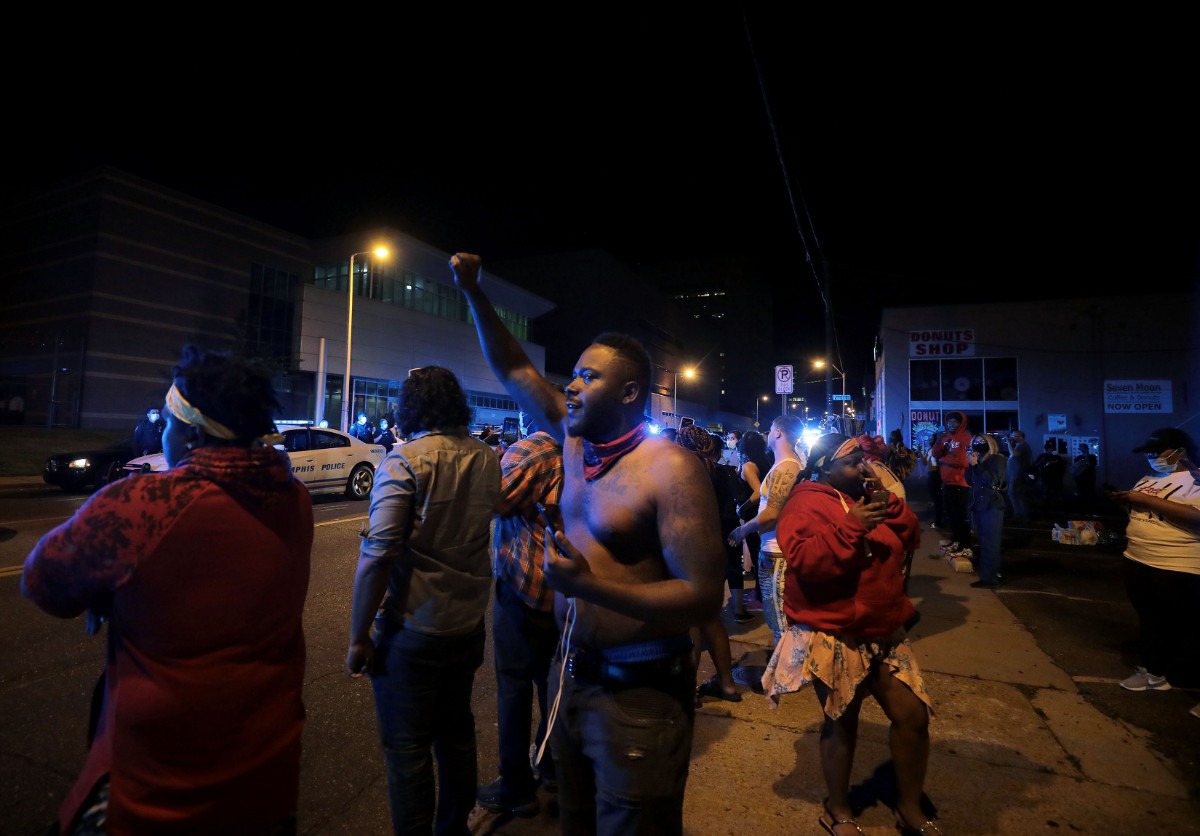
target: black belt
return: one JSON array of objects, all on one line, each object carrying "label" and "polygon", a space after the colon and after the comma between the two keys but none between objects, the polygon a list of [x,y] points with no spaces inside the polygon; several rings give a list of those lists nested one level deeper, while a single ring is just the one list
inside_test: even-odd
[{"label": "black belt", "polygon": [[673,689],[682,679],[694,679],[690,649],[653,659],[634,661],[612,661],[599,652],[575,646],[568,651],[566,666],[573,679],[582,683],[613,688],[650,687]]}]

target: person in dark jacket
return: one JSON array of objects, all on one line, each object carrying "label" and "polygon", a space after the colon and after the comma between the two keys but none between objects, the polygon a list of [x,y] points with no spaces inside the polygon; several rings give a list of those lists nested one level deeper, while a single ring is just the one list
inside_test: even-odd
[{"label": "person in dark jacket", "polygon": [[979,579],[971,584],[972,587],[993,589],[1000,585],[1001,542],[1005,505],[1007,461],[1001,453],[997,439],[990,434],[975,435],[967,456],[969,467],[966,478],[971,487],[971,512],[978,540],[976,554]]},{"label": "person in dark jacket", "polygon": [[162,452],[162,436],[165,425],[158,407],[150,407],[147,411],[145,417],[136,425],[133,435],[132,449],[136,457],[149,455]]}]

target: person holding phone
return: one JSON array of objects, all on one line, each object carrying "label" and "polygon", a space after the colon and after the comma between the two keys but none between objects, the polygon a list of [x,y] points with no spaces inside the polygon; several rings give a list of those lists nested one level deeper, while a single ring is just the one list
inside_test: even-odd
[{"label": "person holding phone", "polygon": [[[1200,645],[1200,625],[1194,614],[1200,609],[1200,473],[1196,468],[1196,445],[1187,433],[1174,427],[1158,428],[1132,452],[1144,455],[1150,472],[1140,478],[1131,490],[1109,490],[1108,495],[1128,512],[1125,576],[1127,593],[1139,619],[1139,663],[1134,673],[1119,684],[1130,691],[1167,690],[1173,686],[1192,687],[1200,684],[1197,650]],[[1199,705],[1191,713],[1200,715]]]},{"label": "person holding phone", "polygon": [[942,832],[921,808],[929,751],[928,728],[932,705],[904,627],[917,613],[903,590],[902,564],[905,552],[917,548],[921,527],[915,512],[895,494],[871,502],[866,486],[871,477],[858,440],[833,432],[815,441],[806,466],[777,519],[776,535],[786,566],[784,609],[788,623],[763,676],[762,684],[773,706],[783,696],[811,684],[824,712],[819,751],[828,794],[818,824],[831,835],[859,832],[850,798],[850,780],[862,701],[869,692],[881,706],[892,724],[888,737],[899,793],[895,810],[901,832],[934,834]]}]

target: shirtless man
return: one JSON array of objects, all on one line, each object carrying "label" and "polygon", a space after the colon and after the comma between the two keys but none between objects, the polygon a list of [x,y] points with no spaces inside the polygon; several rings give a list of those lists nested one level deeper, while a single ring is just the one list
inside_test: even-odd
[{"label": "shirtless man", "polygon": [[494,373],[525,412],[563,444],[564,478],[560,521],[553,520],[554,536],[547,539],[543,567],[548,583],[556,591],[556,612],[567,650],[561,675],[550,674],[555,706],[549,734],[558,771],[560,815],[563,833],[682,833],[682,807],[691,751],[695,679],[688,628],[717,616],[723,592],[724,558],[714,493],[698,458],[684,448],[648,434],[644,418],[651,368],[649,355],[633,337],[602,334],[580,356],[564,395],[543,377],[501,321],[479,285],[480,258],[460,252],[449,260],[457,285],[470,304],[483,352]]}]

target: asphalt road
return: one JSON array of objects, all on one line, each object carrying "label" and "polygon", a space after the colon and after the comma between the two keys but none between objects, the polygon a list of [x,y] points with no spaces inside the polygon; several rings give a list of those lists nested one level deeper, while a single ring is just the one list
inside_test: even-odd
[{"label": "asphalt road", "polygon": [[[0,752],[0,834],[42,834],[82,763],[89,695],[103,664],[104,640],[85,635],[81,619],[64,621],[43,614],[19,596],[19,566],[39,535],[70,514],[82,500],[49,488],[0,486],[0,631]],[[1186,714],[1200,699],[1200,691],[1130,693],[1114,685],[1132,671],[1135,661],[1136,618],[1124,595],[1119,547],[1064,546],[1050,541],[1048,522],[1006,531],[1001,601],[1032,632],[1040,648],[1074,679],[1083,697],[1103,713],[1151,735],[1151,747],[1174,762],[1187,780],[1194,800],[1200,800],[1200,721]],[[375,737],[373,703],[368,682],[348,679],[342,669],[353,575],[364,503],[319,501],[312,575],[305,616],[308,653],[305,693],[309,721],[305,732],[302,783],[301,833],[369,835],[390,832],[382,760]],[[496,774],[495,694],[490,647],[473,695],[479,740],[479,780],[491,780]],[[553,818],[509,822],[475,817],[473,832],[535,833],[554,832]],[[910,492],[910,502],[922,512],[920,490]],[[918,553],[916,560],[934,559]]]}]

